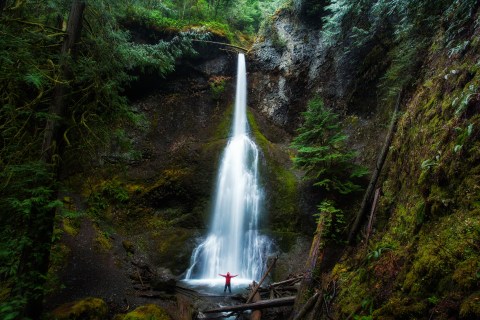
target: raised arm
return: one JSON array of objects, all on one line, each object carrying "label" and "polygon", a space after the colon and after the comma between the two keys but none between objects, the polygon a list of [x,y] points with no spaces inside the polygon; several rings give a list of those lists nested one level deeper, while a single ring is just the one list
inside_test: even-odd
[{"label": "raised arm", "polygon": [[227,276],[225,275],[219,274],[220,276],[225,277]]},{"label": "raised arm", "polygon": [[231,276],[233,279],[233,277],[237,277],[238,275],[239,274]]}]

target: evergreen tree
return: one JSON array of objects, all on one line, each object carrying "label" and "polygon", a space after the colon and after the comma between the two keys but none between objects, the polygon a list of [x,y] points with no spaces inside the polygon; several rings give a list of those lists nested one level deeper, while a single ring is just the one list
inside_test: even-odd
[{"label": "evergreen tree", "polygon": [[346,145],[347,136],[342,132],[337,114],[324,106],[323,102],[318,96],[309,101],[307,111],[303,113],[304,122],[297,131],[298,135],[293,140],[291,146],[298,151],[293,160],[296,167],[305,171],[305,179],[312,181],[314,186],[318,186],[325,191],[324,198],[318,206],[318,211],[316,215],[324,225],[324,229],[322,237],[343,243],[343,235],[345,227],[345,219],[343,211],[339,209],[337,204],[342,197],[362,188],[355,181],[367,173],[366,169],[354,163],[356,153],[348,149]]},{"label": "evergreen tree", "polygon": [[344,195],[356,191],[360,190],[360,186],[354,182],[356,178],[363,176],[367,171],[353,162],[356,152],[347,149],[346,144],[347,135],[343,134],[340,125],[337,114],[324,106],[323,102],[318,96],[309,101],[306,112],[302,113],[305,121],[297,131],[298,135],[294,138],[291,146],[298,151],[293,160],[296,167],[305,171],[305,178],[314,181],[314,186],[318,186],[328,191],[337,192]]}]

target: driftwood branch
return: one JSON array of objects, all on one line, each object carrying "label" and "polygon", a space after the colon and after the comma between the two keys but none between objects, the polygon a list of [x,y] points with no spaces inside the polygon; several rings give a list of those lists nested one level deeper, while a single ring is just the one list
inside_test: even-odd
[{"label": "driftwood branch", "polygon": [[368,204],[372,196],[374,189],[379,177],[383,166],[387,156],[389,148],[391,144],[395,130],[398,118],[397,115],[400,105],[402,92],[400,92],[398,96],[394,111],[391,120],[388,133],[382,150],[381,151],[377,160],[376,167],[373,173],[366,191],[360,208],[356,216],[356,218],[350,231],[348,239],[348,243],[353,244],[355,236],[366,213]]},{"label": "driftwood branch", "polygon": [[292,295],[291,297],[287,297],[267,300],[263,300],[258,302],[238,305],[224,307],[203,311],[203,313],[215,313],[222,312],[237,311],[254,310],[258,310],[267,308],[278,307],[282,306],[293,305],[296,297]]},{"label": "driftwood branch", "polygon": [[248,52],[249,50],[243,47],[238,46],[226,43],[220,42],[204,40],[194,39],[192,41],[205,43],[221,45],[229,47],[234,48],[243,52]]}]

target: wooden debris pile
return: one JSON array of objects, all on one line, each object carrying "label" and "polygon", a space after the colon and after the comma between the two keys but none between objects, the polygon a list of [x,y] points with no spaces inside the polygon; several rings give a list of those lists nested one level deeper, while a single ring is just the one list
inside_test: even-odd
[{"label": "wooden debris pile", "polygon": [[229,313],[228,316],[235,314],[239,314],[245,311],[252,311],[249,318],[252,320],[260,320],[262,317],[262,310],[272,308],[291,306],[294,304],[299,285],[304,275],[291,275],[288,279],[261,287],[276,262],[277,258],[276,257],[258,284],[254,281],[249,287],[249,293],[245,300],[245,302],[241,304],[216,308],[203,311],[203,314],[222,313]]}]

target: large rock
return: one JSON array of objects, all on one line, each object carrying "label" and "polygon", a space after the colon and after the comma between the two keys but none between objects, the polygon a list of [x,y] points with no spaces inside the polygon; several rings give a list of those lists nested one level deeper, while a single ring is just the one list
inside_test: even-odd
[{"label": "large rock", "polygon": [[156,305],[152,304],[141,306],[137,308],[133,311],[127,314],[123,317],[116,317],[116,319],[120,320],[171,320],[171,318],[164,309]]},{"label": "large rock", "polygon": [[107,305],[104,300],[97,298],[90,297],[84,299],[64,304],[55,309],[51,314],[52,319],[57,320],[102,320],[106,319],[108,313],[108,309]]}]

